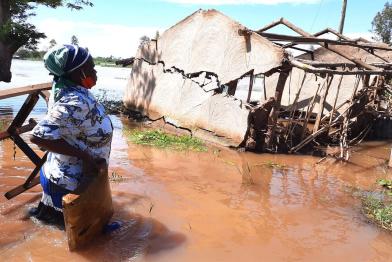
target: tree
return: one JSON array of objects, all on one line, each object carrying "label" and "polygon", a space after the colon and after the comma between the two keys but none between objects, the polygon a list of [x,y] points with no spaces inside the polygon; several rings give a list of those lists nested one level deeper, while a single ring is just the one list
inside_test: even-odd
[{"label": "tree", "polygon": [[57,45],[57,43],[55,39],[51,39],[49,43],[49,48],[51,48]]},{"label": "tree", "polygon": [[74,45],[78,46],[79,45],[79,41],[77,37],[74,35],[71,37],[71,44]]},{"label": "tree", "polygon": [[71,9],[80,10],[84,6],[94,6],[90,0],[24,0],[0,0],[0,77],[0,81],[10,82],[12,75],[10,71],[12,57],[19,48],[23,46],[28,49],[30,49],[36,46],[39,40],[46,37],[44,33],[38,31],[35,26],[28,22],[28,18],[37,15],[34,11],[38,4],[54,8],[65,6]]},{"label": "tree", "polygon": [[140,39],[139,47],[141,47],[146,44],[150,42],[151,40],[149,37],[144,35],[144,37],[143,35]]},{"label": "tree", "polygon": [[392,5],[388,1],[384,6],[383,10],[377,13],[372,22],[372,31],[375,35],[374,39],[389,44],[391,44],[392,29]]}]

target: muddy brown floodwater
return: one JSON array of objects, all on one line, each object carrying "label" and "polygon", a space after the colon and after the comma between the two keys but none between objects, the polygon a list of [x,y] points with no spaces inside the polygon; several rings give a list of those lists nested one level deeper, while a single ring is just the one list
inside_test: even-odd
[{"label": "muddy brown floodwater", "polygon": [[[391,173],[386,168],[386,160],[389,153],[390,142],[367,143],[357,148],[350,163],[343,164],[330,160],[317,164],[319,158],[296,156],[243,153],[212,147],[205,153],[171,151],[131,144],[122,133],[123,125],[129,128],[136,128],[128,120],[113,118],[116,126],[109,172],[115,177],[111,183],[115,212],[113,220],[123,223],[121,228],[96,240],[91,246],[82,252],[72,254],[68,250],[64,232],[51,227],[42,225],[25,217],[26,208],[35,205],[40,197],[40,186],[9,201],[0,197],[0,260],[5,261],[232,261],[392,261],[392,235],[369,223],[361,213],[359,192],[376,188],[375,182],[378,178],[391,177]],[[13,160],[13,144],[9,140],[0,142],[0,194],[21,183],[33,167],[18,149]]]}]

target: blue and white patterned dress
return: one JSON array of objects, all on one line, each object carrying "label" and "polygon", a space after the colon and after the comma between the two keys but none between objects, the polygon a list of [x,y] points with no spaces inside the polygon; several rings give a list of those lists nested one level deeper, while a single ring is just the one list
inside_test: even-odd
[{"label": "blue and white patterned dress", "polygon": [[[46,116],[33,130],[33,135],[42,139],[53,140],[63,139],[72,146],[82,150],[86,150],[93,158],[105,158],[108,164],[110,155],[113,127],[110,119],[105,113],[104,107],[98,103],[90,91],[82,87],[76,86],[63,88],[58,97],[62,97],[50,107]],[[78,187],[82,177],[82,160],[75,157],[49,152],[47,160],[42,169],[44,176],[51,182],[67,190],[72,191]],[[46,202],[44,198],[42,202]],[[44,203],[49,205],[52,203]]]}]

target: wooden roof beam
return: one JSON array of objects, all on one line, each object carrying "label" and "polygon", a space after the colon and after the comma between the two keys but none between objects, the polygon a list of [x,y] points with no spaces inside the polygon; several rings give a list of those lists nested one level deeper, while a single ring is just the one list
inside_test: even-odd
[{"label": "wooden roof beam", "polygon": [[[334,30],[330,28],[327,28],[313,35],[317,37],[327,33],[331,33],[342,39],[349,41],[355,41],[356,43],[361,42],[359,41],[365,42],[370,44],[370,42],[362,38],[360,38],[353,40],[345,36]],[[358,47],[365,51],[374,56],[385,62],[389,63],[390,61],[381,56],[374,53],[374,49],[369,50],[368,48]],[[366,41],[363,41],[364,40]]]},{"label": "wooden roof beam", "polygon": [[[377,68],[366,63],[359,59],[357,59],[348,55],[334,47],[328,47],[328,44],[322,40],[321,44],[320,42],[316,42],[316,43],[329,50],[353,62],[358,66],[364,68],[368,70],[377,70]],[[262,31],[257,33],[262,34],[266,34],[262,32],[265,31],[280,24],[282,24],[304,37],[310,38],[314,38],[314,36],[298,27],[283,18],[282,18],[277,22],[275,22],[264,28],[258,31]]]},{"label": "wooden roof beam", "polygon": [[268,30],[281,24],[283,19],[284,18],[280,18],[279,20],[273,22],[258,30],[256,32],[260,33]]},{"label": "wooden roof beam", "polygon": [[[294,36],[278,34],[268,33],[258,33],[262,36],[267,38],[271,41],[292,41],[296,43],[297,44],[320,44],[320,43],[336,45],[346,45],[367,49],[365,48],[371,49],[375,49],[387,51],[392,51],[392,47],[388,47],[374,46],[370,44],[361,44],[357,43],[354,41],[340,41],[324,38],[319,38],[311,36],[312,37],[306,37]],[[325,48],[329,49],[329,46]]]},{"label": "wooden roof beam", "polygon": [[341,39],[348,41],[352,41],[356,42],[358,41],[353,40],[350,38],[342,34],[341,34],[333,29],[329,28],[327,28],[323,30],[314,34],[314,36],[318,37],[319,36],[329,33],[331,33],[335,35]]},{"label": "wooden roof beam", "polygon": [[364,70],[344,71],[321,68],[317,68],[311,65],[303,63],[300,61],[293,59],[289,61],[291,65],[298,68],[310,73],[319,74],[326,74],[347,75],[392,75],[392,70],[379,70],[377,67],[377,70]]}]

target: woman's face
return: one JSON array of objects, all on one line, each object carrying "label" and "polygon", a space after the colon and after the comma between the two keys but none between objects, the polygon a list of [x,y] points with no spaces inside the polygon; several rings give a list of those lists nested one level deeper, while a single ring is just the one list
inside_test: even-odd
[{"label": "woman's face", "polygon": [[89,58],[84,65],[70,74],[70,80],[71,80],[77,84],[89,89],[96,85],[97,79],[97,71],[94,69],[95,65],[92,57],[90,56]]},{"label": "woman's face", "polygon": [[97,79],[97,72],[95,69],[95,65],[92,57],[90,56],[87,62],[82,66],[81,71],[82,78],[81,82],[84,87],[89,88],[90,88],[96,85]]},{"label": "woman's face", "polygon": [[92,57],[90,56],[87,62],[82,66],[82,70],[83,70],[86,77],[91,77],[94,81],[95,84],[97,81],[97,71],[95,69],[95,65]]}]

